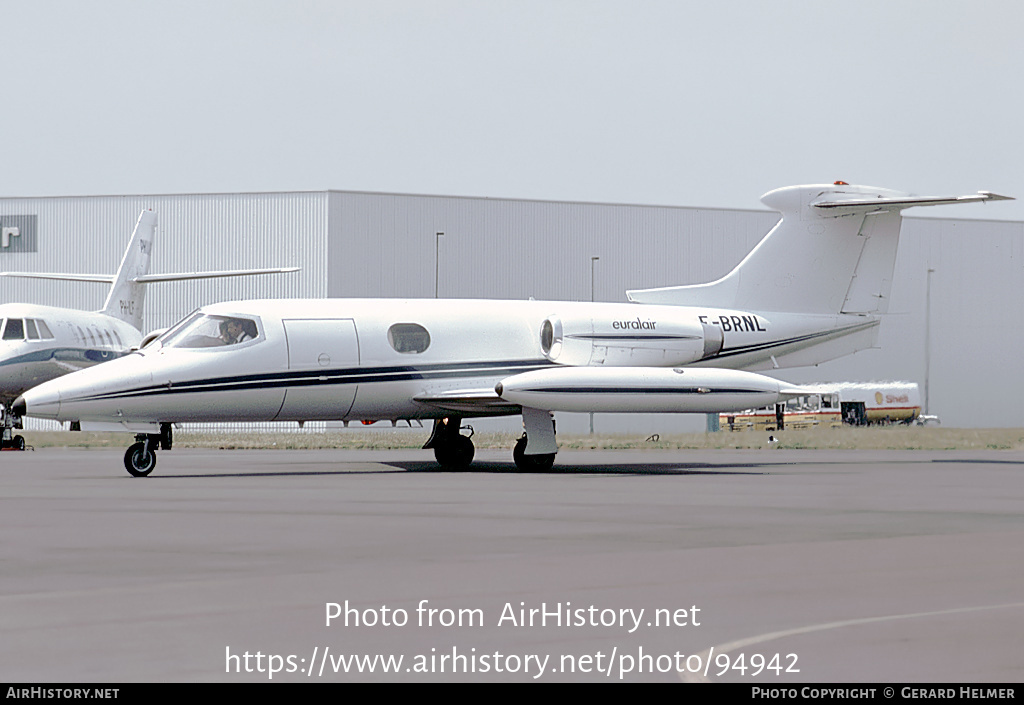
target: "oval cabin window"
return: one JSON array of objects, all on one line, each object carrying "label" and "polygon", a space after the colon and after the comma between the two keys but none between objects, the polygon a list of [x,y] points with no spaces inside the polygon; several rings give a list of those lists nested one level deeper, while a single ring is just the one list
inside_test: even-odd
[{"label": "oval cabin window", "polygon": [[398,323],[391,326],[388,330],[388,342],[397,352],[408,354],[424,352],[430,346],[430,336],[427,330],[421,325],[412,323]]}]

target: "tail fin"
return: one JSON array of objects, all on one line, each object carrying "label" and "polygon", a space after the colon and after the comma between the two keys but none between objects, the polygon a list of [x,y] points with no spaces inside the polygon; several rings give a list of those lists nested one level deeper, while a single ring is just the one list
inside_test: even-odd
[{"label": "tail fin", "polygon": [[145,293],[145,285],[136,280],[149,272],[154,237],[156,229],[156,214],[150,210],[145,210],[140,214],[132,236],[103,307],[102,313],[118,318],[141,330],[143,308]]},{"label": "tail fin", "polygon": [[796,186],[773,190],[762,197],[762,203],[782,213],[782,219],[727,276],[707,284],[627,291],[627,298],[638,303],[686,305],[817,314],[874,314],[887,312],[902,210],[907,207],[1006,199],[1010,198],[986,192],[966,196],[942,198],[920,198],[881,188],[837,184]]},{"label": "tail fin", "polygon": [[299,267],[284,267],[181,273],[149,274],[150,264],[157,219],[154,211],[146,210],[141,213],[116,275],[78,274],[30,272],[0,272],[0,276],[54,280],[110,283],[111,287],[101,313],[118,318],[141,330],[145,285],[149,283],[285,273],[301,271]]}]

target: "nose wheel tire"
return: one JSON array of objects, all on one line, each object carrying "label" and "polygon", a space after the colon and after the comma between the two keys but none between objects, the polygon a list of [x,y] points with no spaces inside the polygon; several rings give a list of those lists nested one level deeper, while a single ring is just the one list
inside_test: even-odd
[{"label": "nose wheel tire", "polygon": [[156,463],[156,455],[154,451],[148,448],[146,443],[140,441],[130,446],[124,456],[124,463],[127,470],[133,477],[144,477],[149,475],[155,467]]}]

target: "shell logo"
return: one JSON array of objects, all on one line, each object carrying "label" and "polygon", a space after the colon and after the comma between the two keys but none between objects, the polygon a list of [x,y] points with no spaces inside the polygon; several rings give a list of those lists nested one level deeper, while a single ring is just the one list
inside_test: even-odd
[{"label": "shell logo", "polygon": [[880,392],[876,392],[875,396],[875,400],[877,404],[881,405],[883,402],[883,394]]}]

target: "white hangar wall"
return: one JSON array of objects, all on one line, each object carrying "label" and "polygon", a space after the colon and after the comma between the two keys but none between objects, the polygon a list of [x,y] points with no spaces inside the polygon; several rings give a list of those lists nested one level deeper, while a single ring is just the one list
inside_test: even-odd
[{"label": "white hangar wall", "polygon": [[[777,221],[777,213],[762,211],[324,191],[291,193],[195,194],[33,198],[0,198],[0,225],[31,223],[32,238],[11,238],[10,247],[0,248],[0,269],[7,271],[51,271],[113,274],[141,209],[152,208],[159,218],[152,271],[161,272],[287,266],[303,268],[294,274],[151,285],[146,303],[146,329],[167,327],[199,305],[229,299],[287,297],[432,297],[436,285],[441,298],[529,298],[557,300],[590,300],[592,270],[595,300],[623,302],[625,289],[706,282],[727,273]],[[905,379],[925,385],[925,323],[927,270],[932,268],[930,409],[949,427],[1024,426],[1024,410],[1014,392],[1021,386],[1016,357],[1024,330],[1024,299],[1019,295],[1024,267],[1024,223],[911,217],[904,218],[889,315],[882,325],[878,347],[814,368],[779,370],[777,376],[794,381]],[[0,278],[0,300],[99,309],[106,295],[105,285]],[[646,433],[704,429],[703,416],[596,416],[596,430]],[[559,415],[560,431],[586,431],[587,415]],[[519,422],[509,419],[498,422],[510,428]]]},{"label": "white hangar wall", "polygon": [[768,211],[698,209],[694,208],[342,192],[331,192],[331,248],[328,287],[330,297],[434,297],[435,283],[440,298],[507,298],[588,301],[591,296],[592,256],[600,259],[593,263],[595,301],[625,301],[625,289],[703,280],[711,272],[723,273],[773,226],[778,216]]},{"label": "white hangar wall", "polygon": [[[931,413],[939,415],[944,426],[966,428],[1024,426],[1024,407],[1021,403],[1024,379],[1018,357],[1024,343],[1024,232],[1023,222],[932,218],[904,216],[895,269],[889,314],[882,323],[877,347],[812,368],[779,371],[777,376],[796,382],[845,380],[858,381],[889,379],[914,381],[920,384],[923,402],[927,380]],[[930,374],[926,374],[926,318],[930,309]],[[928,269],[932,269],[930,307],[927,303]]]},{"label": "white hangar wall", "polygon": [[[302,267],[301,273],[150,284],[147,289],[144,318],[146,331],[169,326],[200,305],[228,299],[311,296],[326,296],[327,193],[302,193],[146,195],[36,198],[0,198],[0,225],[34,215],[34,251],[26,251],[28,244],[12,237],[8,248],[0,248],[0,270],[115,274],[141,210],[151,209],[158,215],[151,270],[155,273],[293,266]],[[0,278],[0,301],[32,303],[100,310],[110,287],[104,284],[5,278]]]}]

